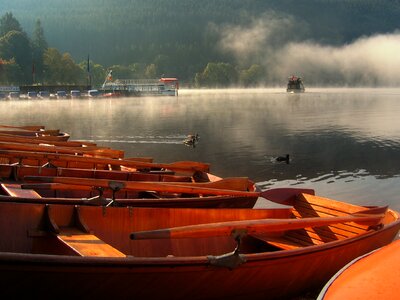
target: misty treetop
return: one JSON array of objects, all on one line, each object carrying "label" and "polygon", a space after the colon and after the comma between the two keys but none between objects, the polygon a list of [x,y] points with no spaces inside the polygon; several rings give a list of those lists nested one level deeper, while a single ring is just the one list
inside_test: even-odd
[{"label": "misty treetop", "polygon": [[[148,76],[164,76],[178,77],[182,82],[218,86],[240,84],[245,86],[285,84],[287,77],[294,73],[304,78],[306,84],[363,84],[386,84],[381,78],[386,76],[376,67],[371,67],[371,63],[386,64],[385,57],[376,55],[372,47],[365,47],[379,40],[383,47],[397,47],[397,32],[400,13],[400,2],[391,0],[245,0],[169,0],[115,0],[111,1],[101,0],[15,0],[0,2],[0,11],[11,12],[21,23],[19,30],[10,22],[15,31],[26,31],[31,38],[30,43],[36,47],[34,59],[40,69],[40,49],[56,48],[60,57],[53,50],[50,54],[63,58],[67,68],[75,58],[83,72],[75,81],[87,81],[86,66],[87,54],[91,56],[90,66],[94,82],[101,83],[108,67],[117,70],[114,74],[119,78],[144,78]],[[67,80],[60,77],[42,74],[42,80]],[[17,52],[15,57],[1,57],[11,67],[13,58],[17,61]],[[22,42],[22,36],[13,36],[12,40]],[[350,61],[348,57],[359,57],[360,61]],[[37,42],[40,34],[45,44]],[[371,75],[365,75],[365,71],[376,72]],[[1,39],[7,34],[0,31]],[[11,31],[0,24],[4,31]],[[381,50],[375,47],[376,53]]]}]

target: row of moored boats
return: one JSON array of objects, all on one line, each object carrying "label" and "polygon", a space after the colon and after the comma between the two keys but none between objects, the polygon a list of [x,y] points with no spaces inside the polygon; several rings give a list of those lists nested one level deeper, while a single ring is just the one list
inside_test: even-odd
[{"label": "row of moored boats", "polygon": [[[386,206],[362,206],[317,196],[313,189],[281,188],[262,190],[248,177],[220,177],[212,173],[210,163],[191,161],[159,162],[150,157],[125,157],[124,151],[85,141],[73,140],[68,133],[43,126],[26,126],[0,125],[0,283],[4,297],[24,296],[27,289],[33,297],[49,298],[62,293],[63,297],[101,297],[149,299],[274,299],[293,297],[312,291],[319,291],[340,269],[353,260],[391,243],[397,237],[400,227],[399,213]],[[332,299],[327,292],[320,299]],[[260,200],[264,205],[256,205]]]},{"label": "row of moored boats", "polygon": [[6,99],[10,100],[21,99],[66,99],[83,98],[104,97],[111,96],[103,93],[96,89],[91,89],[83,92],[79,90],[72,90],[68,92],[64,90],[59,90],[52,93],[48,91],[29,91],[25,93],[21,93],[20,91],[0,92],[0,99]]}]

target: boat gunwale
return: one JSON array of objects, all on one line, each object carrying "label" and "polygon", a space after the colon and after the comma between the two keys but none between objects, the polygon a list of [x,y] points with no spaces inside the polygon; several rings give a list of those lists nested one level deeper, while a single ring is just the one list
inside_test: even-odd
[{"label": "boat gunwale", "polygon": [[[243,196],[221,195],[213,196],[183,197],[147,198],[117,198],[113,200],[110,198],[105,199],[114,202],[121,207],[147,207],[150,205],[160,205],[160,207],[171,205],[188,205],[196,203],[207,205],[223,204],[227,201],[230,203],[250,203],[244,207],[239,208],[252,208],[258,199],[258,197],[252,196]],[[42,204],[73,205],[95,206],[102,207],[103,205],[92,203],[89,198],[79,198],[57,197],[44,197],[40,198],[20,197],[0,195],[0,202],[6,202]]]}]

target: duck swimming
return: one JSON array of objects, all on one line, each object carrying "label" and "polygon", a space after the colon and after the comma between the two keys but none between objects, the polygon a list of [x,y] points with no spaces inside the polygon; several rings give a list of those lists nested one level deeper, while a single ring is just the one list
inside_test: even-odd
[{"label": "duck swimming", "polygon": [[187,140],[192,140],[194,142],[199,140],[199,136],[197,132],[195,135],[191,134],[188,135],[186,139]]},{"label": "duck swimming", "polygon": [[184,144],[189,145],[195,147],[196,142],[199,140],[199,135],[197,134],[194,135],[190,134],[190,136],[189,134],[185,140],[184,139]]},{"label": "duck swimming", "polygon": [[286,156],[280,156],[276,158],[276,161],[281,162],[287,162],[285,163],[289,164],[289,154],[286,154]]}]

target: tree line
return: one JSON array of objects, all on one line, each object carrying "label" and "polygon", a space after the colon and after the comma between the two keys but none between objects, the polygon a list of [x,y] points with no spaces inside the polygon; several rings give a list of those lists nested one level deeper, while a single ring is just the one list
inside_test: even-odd
[{"label": "tree line", "polygon": [[[81,85],[90,84],[96,86],[101,85],[104,80],[110,68],[113,72],[113,76],[122,79],[130,79],[155,78],[163,76],[167,71],[165,64],[166,58],[161,55],[157,56],[153,64],[134,63],[129,65],[113,65],[107,68],[90,60],[90,55],[86,60],[76,63],[69,52],[62,53],[57,49],[48,45],[40,19],[36,21],[32,37],[28,36],[11,12],[7,12],[0,19],[0,85],[21,85],[38,84],[47,85],[68,84]],[[193,86],[222,87],[232,86],[240,83],[245,86],[258,84],[263,77],[263,68],[258,65],[253,65],[247,69],[239,69],[232,64],[221,62],[210,62],[205,67],[203,71],[194,74]]]},{"label": "tree line", "polygon": [[[278,32],[267,46],[274,47],[279,44],[281,37],[291,41],[309,40],[322,45],[346,45],[360,37],[381,33],[392,32],[397,28],[400,15],[400,6],[398,1],[380,0],[283,0],[279,1],[263,0],[202,0],[171,0],[167,1],[153,0],[116,0],[112,1],[100,0],[71,0],[67,2],[60,0],[42,0],[38,1],[24,0],[0,1],[0,11],[11,11],[23,22],[15,30],[23,33],[18,40],[29,40],[29,55],[23,55],[17,60],[17,54],[10,55],[8,39],[17,40],[17,36],[6,36],[9,31],[0,34],[2,48],[7,48],[0,52],[2,60],[2,68],[13,68],[14,76],[8,71],[7,80],[22,83],[37,82],[54,83],[74,80],[81,85],[89,80],[87,69],[87,59],[90,54],[90,80],[95,84],[101,84],[109,68],[113,68],[114,78],[146,78],[163,76],[178,77],[181,82],[196,86],[226,86],[235,85],[248,86],[273,84],[271,80],[272,69],[267,69],[266,64],[258,56],[253,56],[251,61],[244,63],[226,51],[222,51],[218,46],[222,38],[221,29],[240,27],[247,29],[252,20],[260,20],[273,27],[276,20],[292,19],[292,31]],[[38,38],[38,28],[45,29],[46,37],[49,45],[44,49],[33,44]],[[21,59],[32,60],[35,66],[36,76],[32,79],[32,64],[28,63],[23,64]],[[53,50],[48,53],[42,65],[39,57],[40,51],[46,52],[48,48]],[[21,28],[33,30],[25,35]],[[76,64],[81,70],[71,67]],[[25,72],[23,76],[17,72]],[[40,15],[40,21],[35,18]],[[18,63],[13,65],[13,59]],[[74,70],[79,73],[71,74]]]},{"label": "tree line", "polygon": [[[44,35],[44,31],[39,18],[36,22],[32,37],[30,38],[27,33],[23,30],[19,22],[10,11],[0,17],[0,85],[21,85],[36,84],[51,85],[64,84],[83,85],[88,84],[99,85],[105,78],[107,71],[105,67],[90,60],[89,55],[87,60],[76,63],[69,52],[62,53],[57,49],[53,47],[49,47]],[[118,75],[129,78],[132,76],[142,76],[145,78],[153,78],[156,76],[155,65],[152,64],[147,66],[134,64],[126,67],[118,65],[109,67]]]}]

